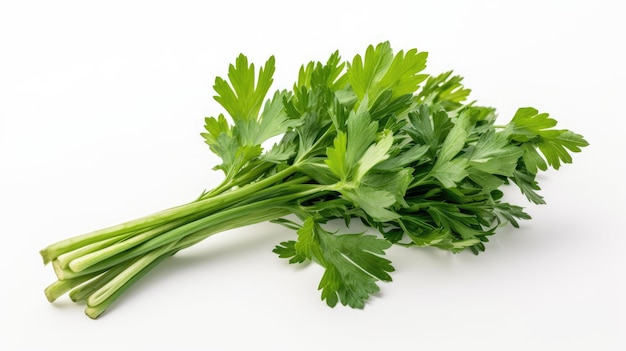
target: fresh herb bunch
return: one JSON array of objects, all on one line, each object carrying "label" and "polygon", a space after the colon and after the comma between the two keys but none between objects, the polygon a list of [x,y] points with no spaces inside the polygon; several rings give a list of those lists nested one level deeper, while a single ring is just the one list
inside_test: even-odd
[{"label": "fresh herb bunch", "polygon": [[[310,62],[301,68],[292,90],[278,91],[268,96],[276,65],[273,56],[258,70],[241,54],[229,68],[227,78],[215,79],[216,100],[229,114],[206,118],[203,139],[222,161],[217,167],[225,176],[221,184],[191,202],[149,216],[55,243],[40,251],[45,263],[51,262],[58,280],[44,290],[50,302],[67,292],[73,301],[87,303],[86,314],[95,319],[130,286],[164,259],[219,232],[270,220],[295,230],[296,238],[279,244],[273,251],[293,264],[314,261],[325,269],[318,288],[329,307],[341,304],[361,309],[370,295],[379,291],[377,281],[391,281],[392,264],[383,255],[391,245],[434,247],[455,252],[468,249],[477,254],[499,226],[509,222],[517,228],[519,219],[531,218],[522,208],[502,201],[502,186],[514,183],[532,203],[543,204],[535,174],[573,161],[570,154],[588,145],[581,135],[555,127],[558,122],[533,108],[520,108],[507,125],[496,125],[495,109],[464,102],[471,91],[461,85],[462,78],[449,72],[433,76],[423,73],[428,55],[415,49],[393,53],[388,42],[368,47],[363,57],[357,54],[351,62],[342,61],[337,51],[325,62]],[[342,218],[347,226],[356,218],[381,233],[346,233],[325,230],[325,222]],[[282,136],[280,141],[266,151],[261,146],[268,139]]]}]

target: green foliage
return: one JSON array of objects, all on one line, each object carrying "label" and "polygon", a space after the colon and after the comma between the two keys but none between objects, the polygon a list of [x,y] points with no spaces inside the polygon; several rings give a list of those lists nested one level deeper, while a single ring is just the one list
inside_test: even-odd
[{"label": "green foliage", "polygon": [[269,58],[265,65],[259,71],[257,81],[254,64],[248,65],[248,60],[245,55],[241,54],[237,57],[235,65],[230,65],[228,75],[228,81],[220,77],[215,78],[214,89],[218,95],[214,99],[223,106],[234,120],[252,120],[257,118],[266,95],[273,81],[273,74],[275,71],[275,60],[273,56]]},{"label": "green foliage", "polygon": [[360,54],[355,56],[348,70],[348,78],[353,91],[359,99],[363,100],[365,96],[369,97],[368,102],[373,103],[384,91],[392,91],[392,97],[397,97],[415,92],[421,82],[429,76],[425,74],[417,74],[426,68],[427,53],[412,49],[406,52],[400,51],[394,55],[388,41],[375,46],[369,46],[363,59]]},{"label": "green foliage", "polygon": [[525,108],[520,108],[514,116],[507,131],[511,140],[521,143],[524,152],[523,159],[527,170],[534,175],[538,169],[544,171],[550,166],[555,169],[559,169],[562,163],[572,163],[572,158],[568,150],[572,152],[580,152],[581,148],[588,145],[581,135],[572,132],[568,130],[563,130],[551,129],[557,125],[557,120],[549,118],[547,113],[540,113],[534,108],[527,107]]},{"label": "green foliage", "polygon": [[282,257],[290,259],[290,263],[300,263],[306,260],[311,260],[321,265],[325,270],[318,288],[322,291],[322,299],[326,301],[329,306],[334,307],[338,302],[356,308],[362,308],[370,295],[379,291],[376,281],[391,281],[391,276],[387,273],[395,271],[390,261],[380,256],[392,245],[387,241],[371,235],[357,234],[339,234],[326,231],[310,217],[306,217],[301,227],[297,230],[298,242],[291,241],[282,243],[274,251]]}]

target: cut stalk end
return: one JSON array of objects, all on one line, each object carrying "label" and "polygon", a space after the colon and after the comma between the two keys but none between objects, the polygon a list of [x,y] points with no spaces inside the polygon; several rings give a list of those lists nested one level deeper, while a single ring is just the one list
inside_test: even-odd
[{"label": "cut stalk end", "polygon": [[85,310],[85,314],[90,318],[94,320],[98,318],[105,310],[104,308],[98,307],[87,307]]},{"label": "cut stalk end", "polygon": [[46,248],[39,251],[39,252],[43,260],[44,265],[46,265],[51,262],[51,258],[49,253],[48,248]]},{"label": "cut stalk end", "polygon": [[52,286],[56,283],[54,283],[45,288],[44,293],[47,299],[50,303],[54,302],[57,298],[61,296],[63,294],[56,294],[55,291],[55,287]]}]

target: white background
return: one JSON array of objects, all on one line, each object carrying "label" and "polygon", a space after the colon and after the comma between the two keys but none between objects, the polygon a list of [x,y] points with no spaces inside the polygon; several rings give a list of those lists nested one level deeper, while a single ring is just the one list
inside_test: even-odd
[{"label": "white background", "polygon": [[[0,350],[404,350],[626,350],[626,342],[619,334],[626,331],[625,232],[622,222],[625,216],[624,115],[625,88],[624,19],[617,1],[318,1],[119,2],[3,1],[0,6],[0,265]],[[393,248],[388,254],[395,264],[394,282],[385,284],[364,310],[325,307],[316,288],[322,271],[317,267],[295,268],[271,253],[274,244],[293,237],[292,231],[267,223],[221,234],[163,263],[136,285],[96,322],[65,297],[50,305],[41,291],[54,277],[50,267],[43,267],[37,250],[59,240],[189,201],[219,181],[220,174],[210,170],[217,162],[200,139],[204,117],[222,112],[212,98],[212,83],[242,51],[259,65],[273,53],[278,63],[274,88],[290,88],[299,66],[310,60],[325,60],[336,48],[348,59],[368,46],[388,39],[396,50],[415,48],[430,52],[428,73],[454,69],[473,90],[472,99],[498,108],[505,123],[517,107],[529,105],[550,113],[564,127],[583,134],[592,145],[574,157],[574,163],[540,177],[547,205],[526,207],[534,218],[519,229],[503,228],[479,257],[468,253],[453,255],[438,250]]]}]

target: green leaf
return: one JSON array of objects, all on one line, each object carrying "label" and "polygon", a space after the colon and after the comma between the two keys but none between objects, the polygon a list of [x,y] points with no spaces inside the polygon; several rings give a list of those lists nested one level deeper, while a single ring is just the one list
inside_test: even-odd
[{"label": "green leaf", "polygon": [[300,171],[310,177],[318,183],[322,185],[329,185],[337,183],[340,180],[335,172],[331,170],[330,166],[328,164],[324,164],[309,162],[299,165]]},{"label": "green leaf", "polygon": [[498,188],[505,183],[505,180],[500,177],[494,175],[471,167],[468,171],[468,177],[475,183],[480,186],[482,192],[487,193]]},{"label": "green leaf", "polygon": [[542,133],[543,140],[537,143],[537,146],[544,156],[551,167],[558,170],[561,166],[561,162],[566,163],[572,163],[572,158],[568,150],[574,152],[580,152],[581,148],[589,145],[587,141],[585,141],[583,137],[568,130],[564,130],[562,131],[551,131]]},{"label": "green leaf", "polygon": [[204,137],[206,143],[209,145],[215,144],[218,137],[222,133],[230,134],[230,127],[226,119],[223,114],[219,114],[218,118],[210,117],[205,118],[205,130],[209,133],[204,133],[200,134]]},{"label": "green leaf", "polygon": [[511,223],[512,227],[519,228],[519,224],[516,220],[521,219],[526,220],[531,219],[531,216],[524,212],[522,207],[509,204],[510,203],[496,203],[493,209],[495,214],[498,218],[499,225],[506,223]]},{"label": "green leaf", "polygon": [[[411,94],[415,92],[421,82],[428,78],[428,74],[417,74],[426,68],[426,62],[428,54],[425,52],[420,52],[416,49],[411,49],[405,53],[401,50],[395,55],[394,59],[385,74],[375,87],[381,92],[388,90],[392,90],[392,99],[406,94]],[[376,92],[375,97],[381,94]]]},{"label": "green leaf", "polygon": [[461,151],[465,145],[471,129],[473,125],[469,111],[465,111],[460,114],[451,130],[447,135],[442,144],[441,149],[433,166],[429,174],[439,180],[445,188],[452,188],[468,175],[467,167],[468,169],[469,162],[466,158],[456,157]]},{"label": "green leaf", "polygon": [[384,131],[380,140],[376,143],[370,146],[363,154],[357,165],[355,173],[354,180],[358,182],[375,166],[389,157],[388,152],[393,143],[394,139],[392,133],[389,131]]},{"label": "green leaf", "polygon": [[431,113],[430,105],[422,104],[408,114],[410,123],[405,129],[408,135],[418,144],[428,145],[428,154],[431,160],[435,159],[440,146],[443,140],[448,134],[450,130],[454,125],[450,120],[446,111],[441,110]]},{"label": "green leaf", "polygon": [[[225,143],[228,139],[232,139],[232,131],[224,115],[220,114],[218,118],[210,117],[205,118],[205,123],[204,127],[207,133],[201,133],[201,135],[209,146],[212,152],[221,158],[230,151],[229,149],[231,141],[229,140],[228,143]],[[225,135],[221,137],[222,133]]]},{"label": "green leaf", "polygon": [[516,169],[518,160],[523,155],[523,150],[516,146],[510,144],[505,134],[501,133],[496,133],[492,130],[483,134],[479,139],[475,146],[469,149],[465,155],[469,160],[470,167],[490,174],[494,174],[506,176],[511,176]]},{"label": "green leaf", "polygon": [[[222,132],[213,140],[211,140],[210,149],[223,160],[221,164],[213,168],[216,169],[220,169],[224,171],[224,173],[228,173],[235,161],[238,145],[236,139],[232,137],[232,135],[226,132]],[[205,138],[205,140],[209,140],[209,138]]]},{"label": "green leaf", "polygon": [[408,168],[404,168],[394,172],[374,173],[369,173],[362,179],[361,184],[362,185],[370,188],[384,190],[394,196],[395,202],[404,206],[408,206],[405,201],[404,197],[409,186],[413,180],[412,169]]},{"label": "green leaf", "polygon": [[369,46],[363,59],[360,55],[356,55],[347,71],[348,79],[353,90],[359,99],[363,100],[364,96],[369,96],[369,103],[374,103],[385,90],[392,90],[392,98],[414,93],[417,89],[419,84],[427,78],[427,74],[419,74],[426,66],[427,53],[419,52],[415,49],[410,50],[405,53],[401,51],[394,56],[388,41],[375,46]]},{"label": "green leaf", "polygon": [[428,145],[413,145],[411,148],[398,150],[396,154],[379,163],[374,166],[373,170],[384,171],[388,171],[399,170],[403,168],[417,163],[428,150]]},{"label": "green leaf", "polygon": [[227,166],[227,176],[230,176],[230,172],[235,173],[242,169],[248,162],[256,158],[261,155],[262,149],[260,145],[246,145],[242,146],[239,146],[232,154],[233,157],[229,164],[222,164]]},{"label": "green leaf", "polygon": [[215,81],[214,89],[218,95],[214,97],[216,101],[222,105],[234,120],[247,120],[256,119],[260,110],[266,95],[273,81],[272,77],[275,70],[275,60],[273,56],[268,59],[263,67],[259,70],[258,79],[257,81],[254,64],[248,64],[248,60],[245,55],[241,54],[237,57],[235,65],[229,65],[228,81],[218,76]]},{"label": "green leaf", "polygon": [[[259,114],[265,96],[270,87],[274,70],[274,60],[272,56],[259,71],[257,80],[254,64],[248,64],[247,58],[243,55],[239,55],[234,66],[230,64],[228,76],[229,82],[217,76],[214,88],[218,95],[214,98],[229,112],[235,125],[230,126],[224,115],[220,114],[217,118],[205,118],[205,127],[207,133],[201,134],[212,151],[222,158],[223,163],[215,168],[223,170],[228,177],[232,177],[244,167],[247,163],[260,156],[262,151],[261,144],[270,138],[287,132],[291,128],[298,126],[302,121],[291,117],[286,113],[283,101],[289,98],[291,94],[287,91],[277,92],[265,104],[263,111]],[[278,163],[287,159],[295,152],[294,148],[276,147],[264,157],[266,162]]]},{"label": "green leaf", "polygon": [[331,113],[336,114],[338,118],[345,122],[343,115],[347,116],[348,112],[342,106],[338,104],[333,94],[326,88],[318,86],[310,90],[305,87],[301,87],[295,90],[293,95],[288,99],[284,99],[285,111],[290,118],[300,121],[300,124],[294,128],[295,133],[289,141],[293,142],[297,141],[297,159],[302,160],[311,157],[324,155],[328,145],[332,140],[335,135],[332,124]]},{"label": "green leaf", "polygon": [[438,104],[446,110],[452,110],[460,107],[462,101],[464,101],[470,93],[470,89],[464,88],[461,82],[463,78],[459,76],[452,76],[452,70],[435,76],[430,76],[417,96],[419,102],[430,104]]},{"label": "green leaf", "polygon": [[543,157],[539,153],[537,149],[533,144],[529,143],[522,143],[521,147],[523,151],[523,155],[522,158],[526,168],[530,173],[535,174],[540,170],[545,171],[549,168],[548,167]]},{"label": "green leaf", "polygon": [[327,158],[325,162],[333,173],[343,181],[346,181],[348,176],[348,166],[346,162],[347,137],[346,133],[339,131],[333,142],[333,147],[327,148]]},{"label": "green leaf", "polygon": [[464,158],[457,158],[453,160],[446,163],[438,163],[436,167],[431,170],[430,175],[434,177],[441,182],[442,186],[446,188],[452,188],[454,187],[469,174],[467,169],[469,164],[468,160]]},{"label": "green leaf", "polygon": [[491,234],[489,232],[482,230],[478,219],[473,215],[461,212],[459,208],[453,204],[442,203],[430,206],[426,209],[431,215],[437,225],[460,235],[463,240],[475,240],[479,241],[478,237]]},{"label": "green leaf", "polygon": [[305,262],[308,258],[298,253],[295,249],[295,241],[285,241],[287,242],[282,242],[278,245],[271,251],[275,253],[281,258],[288,258],[290,264],[301,263]]},{"label": "green leaf", "polygon": [[272,98],[267,101],[259,118],[235,121],[234,134],[238,137],[240,145],[256,145],[261,144],[270,138],[284,133],[291,128],[298,126],[303,122],[299,119],[289,118],[284,109],[283,99],[289,95],[286,91],[280,92],[277,91]]},{"label": "green leaf", "polygon": [[382,134],[381,139],[378,144],[371,145],[377,138],[378,125],[376,121],[372,121],[364,103],[357,111],[352,111],[348,117],[346,123],[346,132],[338,131],[337,135],[333,143],[333,147],[327,149],[327,158],[326,163],[330,168],[342,181],[353,180],[358,183],[361,177],[375,165],[388,157],[386,153],[393,142],[393,136],[386,132]]},{"label": "green leaf", "polygon": [[[551,129],[557,125],[557,121],[549,117],[547,113],[540,113],[534,108],[527,107],[518,109],[506,130],[511,140],[522,143],[524,152],[523,159],[526,165],[526,169],[531,173],[537,173],[537,169],[546,170],[548,165],[555,169],[559,169],[562,163],[572,163],[572,158],[570,152],[580,152],[582,147],[588,146],[588,142],[580,135],[567,130]],[[545,163],[537,151],[538,148],[546,162]]]},{"label": "green leaf", "polygon": [[372,101],[375,101],[377,96],[373,94],[368,94],[383,77],[393,60],[393,53],[388,42],[378,44],[376,47],[370,45],[366,51],[364,60],[360,55],[356,55],[348,69],[348,79],[353,90],[359,99],[362,99],[365,95],[369,95]]},{"label": "green leaf", "polygon": [[406,94],[396,98],[392,97],[392,92],[388,90],[382,93],[374,102],[371,106],[369,110],[372,119],[377,121],[386,128],[396,132],[404,126],[405,122],[403,116],[409,111],[414,99],[413,94]]},{"label": "green leaf", "polygon": [[518,186],[522,193],[526,196],[528,200],[536,204],[544,204],[546,203],[542,196],[540,196],[536,191],[541,190],[535,179],[535,174],[527,171],[518,169],[514,172],[512,177],[510,179]]},{"label": "green leaf", "polygon": [[[421,231],[415,232],[411,232],[413,231],[407,233],[409,237],[415,245],[422,247],[434,246],[438,244],[440,245],[444,242],[452,243],[452,239],[450,238],[451,234],[449,231],[443,228],[436,228],[428,231]],[[453,247],[450,243],[448,247]]]},{"label": "green leaf", "polygon": [[[370,145],[376,140],[378,128],[378,123],[370,118],[369,112],[365,103],[359,107],[357,111],[353,111],[348,117],[346,124],[347,124],[347,139],[346,164],[349,170],[353,170],[360,159]],[[366,97],[364,101],[368,101]]]},{"label": "green leaf", "polygon": [[288,160],[295,155],[295,146],[290,144],[282,143],[273,145],[266,153],[260,156],[263,161],[278,164],[284,162]]},{"label": "green leaf", "polygon": [[291,257],[307,257],[321,265],[325,270],[318,288],[322,291],[322,298],[329,306],[333,307],[339,302],[354,308],[363,308],[370,295],[379,292],[376,281],[392,281],[389,273],[394,271],[390,261],[381,257],[391,245],[385,240],[361,233],[355,234],[334,234],[325,230],[309,216],[298,231],[298,242],[293,245],[293,252],[287,248],[279,251]]},{"label": "green leaf", "polygon": [[444,140],[435,164],[434,169],[450,161],[463,149],[472,126],[470,114],[464,111],[459,116],[454,125]]},{"label": "green leaf", "polygon": [[357,188],[340,190],[344,198],[348,199],[377,221],[383,222],[390,221],[399,217],[397,213],[387,209],[396,202],[395,195],[386,190],[377,189],[361,185],[361,186]]},{"label": "green leaf", "polygon": [[338,91],[346,86],[348,78],[344,71],[346,63],[341,61],[341,58],[338,51],[335,51],[329,58],[325,64],[311,61],[307,65],[303,65],[300,69],[296,86],[301,87],[313,88],[320,85],[328,87],[333,91]]},{"label": "green leaf", "polygon": [[454,252],[459,252],[469,246],[474,245],[480,240],[472,239],[467,240],[459,239],[458,235],[454,235],[451,230],[435,223],[432,217],[427,212],[424,214],[413,213],[409,215],[403,215],[398,222],[404,232],[412,241],[407,245],[416,245],[422,247],[433,246],[444,250],[448,250]]},{"label": "green leaf", "polygon": [[539,114],[535,108],[529,107],[519,108],[512,119],[510,124],[511,134],[511,139],[522,142],[526,142],[540,135],[544,131],[557,125],[557,121],[549,117],[548,113],[543,113]]}]

